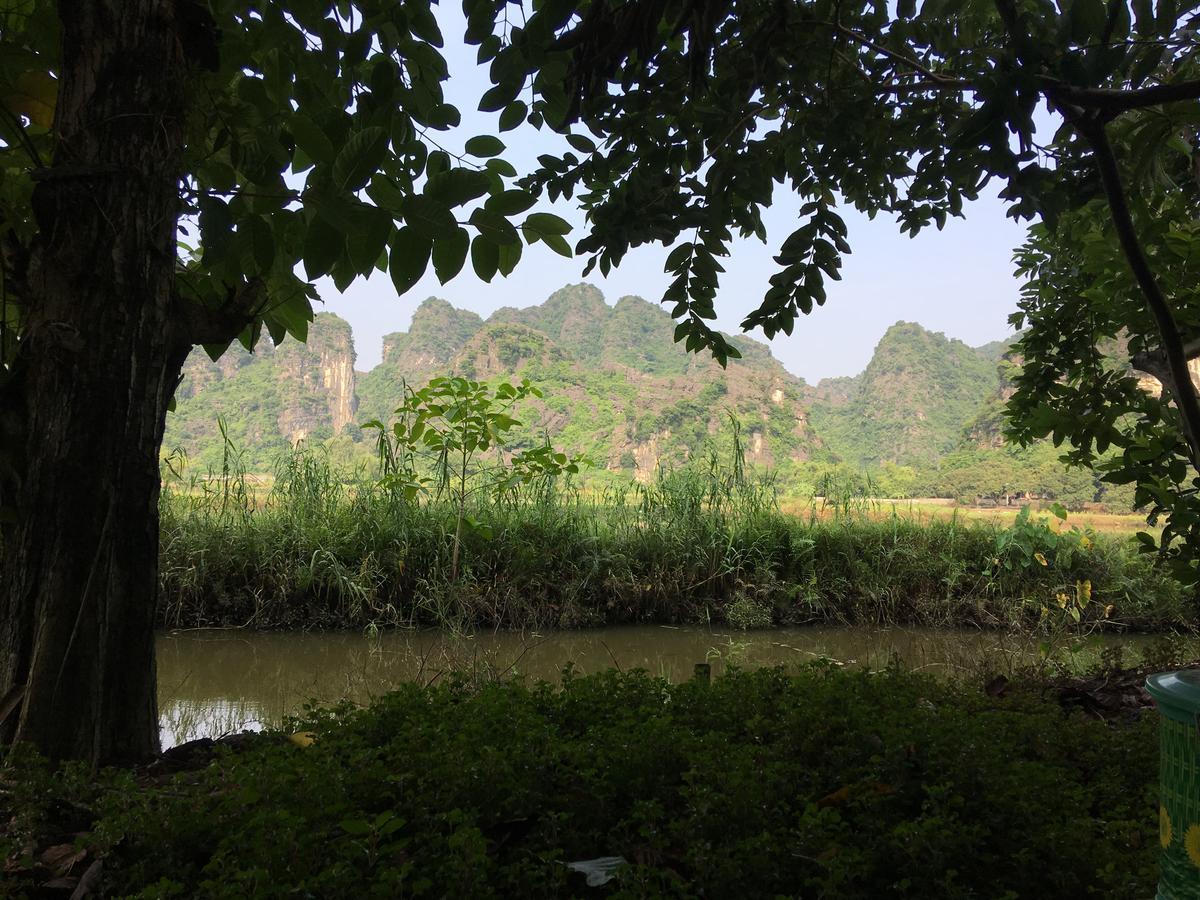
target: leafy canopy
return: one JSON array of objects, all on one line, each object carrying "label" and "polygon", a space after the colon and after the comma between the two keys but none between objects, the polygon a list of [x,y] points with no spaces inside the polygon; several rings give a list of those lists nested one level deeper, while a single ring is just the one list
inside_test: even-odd
[{"label": "leafy canopy", "polygon": [[[797,317],[826,301],[826,279],[836,280],[850,244],[838,205],[894,216],[907,234],[946,223],[994,177],[1002,180],[1012,216],[1053,221],[1095,189],[1085,132],[1129,110],[1152,107],[1160,120],[1138,138],[1154,155],[1156,138],[1189,121],[1198,91],[1193,24],[1175,3],[1019,0],[907,0],[896,5],[874,2],[731,0],[719,3],[545,0],[495,57],[492,102],[498,106],[516,96],[531,75],[539,95],[532,110],[570,138],[572,152],[539,157],[540,169],[521,183],[536,192],[578,198],[590,227],[576,248],[605,274],[632,248],[650,241],[674,247],[665,267],[674,278],[665,295],[689,349],[710,348],[721,361],[738,353],[711,325],[720,274],[734,232],[767,240],[761,213],[784,187],[801,197],[800,223],[776,245],[778,269],[760,306],[747,316],[742,326],[789,334]],[[1047,144],[1034,114],[1043,102],[1069,125]],[[469,11],[486,7],[486,0],[467,0]]]},{"label": "leafy canopy", "polygon": [[[409,290],[431,265],[443,284],[470,262],[483,281],[513,272],[525,244],[540,240],[568,255],[566,222],[546,212],[530,212],[535,194],[511,184],[517,172],[502,156],[506,145],[494,135],[472,136],[458,153],[444,133],[461,123],[461,114],[443,95],[449,69],[441,53],[443,37],[428,0],[337,2],[302,0],[277,4],[216,0],[210,4],[184,4],[193,30],[181,36],[196,71],[188,87],[186,147],[180,163],[183,244],[190,252],[177,277],[180,301],[237,320],[243,345],[254,346],[264,326],[276,343],[289,334],[303,341],[317,296],[312,281],[327,274],[341,291],[357,278],[387,270],[398,294]],[[0,8],[0,230],[8,249],[27,247],[35,234],[30,200],[37,175],[55,156],[54,120],[59,25],[56,5],[40,0],[22,0]],[[23,298],[5,283],[5,361],[17,352]],[[471,17],[470,28],[490,32],[495,8],[491,4]],[[499,46],[498,38],[480,47],[479,62],[491,60]],[[219,340],[207,348],[216,357],[228,343]]]},{"label": "leafy canopy", "polygon": [[[1178,3],[1141,0],[943,0],[875,2],[733,0],[703,5],[686,2],[588,2],[578,6],[548,0],[497,58],[499,84],[513,87],[526,73],[553,66],[567,76],[544,85],[534,109],[570,138],[574,152],[540,157],[540,169],[521,183],[552,196],[576,196],[588,215],[589,231],[576,248],[605,273],[633,247],[653,241],[673,247],[665,267],[674,278],[665,295],[689,349],[709,348],[722,361],[737,352],[711,325],[720,274],[734,232],[767,240],[761,212],[783,187],[801,196],[800,223],[779,243],[770,289],[742,326],[789,334],[798,316],[821,304],[850,247],[840,203],[872,215],[887,213],[910,235],[959,214],[991,179],[1000,179],[1011,216],[1036,221],[1017,265],[1030,278],[1015,325],[1028,328],[1021,345],[1025,365],[1010,407],[1013,435],[1023,443],[1046,435],[1073,444],[1067,459],[1087,466],[1112,447],[1121,454],[1102,466],[1110,482],[1136,484],[1136,500],[1169,517],[1161,547],[1173,550],[1181,573],[1195,579],[1200,541],[1200,407],[1185,362],[1200,353],[1200,305],[1197,301],[1197,127],[1200,123],[1199,15]],[[1105,363],[1101,345],[1125,340],[1136,364],[1172,388],[1163,398],[1147,395],[1126,367]]]}]

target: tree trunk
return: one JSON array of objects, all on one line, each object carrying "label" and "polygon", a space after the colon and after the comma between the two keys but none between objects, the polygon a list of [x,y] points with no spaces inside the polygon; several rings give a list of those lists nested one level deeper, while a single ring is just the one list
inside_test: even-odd
[{"label": "tree trunk", "polygon": [[0,728],[0,739],[30,743],[53,759],[88,759],[93,765],[141,760],[158,750],[153,626],[157,591],[159,453],[166,411],[190,344],[172,307],[186,75],[170,0],[63,0],[60,5],[63,40],[53,165],[37,173],[33,207],[38,230],[28,273],[29,312],[8,402],[19,404],[24,452],[18,462],[17,523],[5,539],[0,607],[0,697],[24,692],[19,709]]}]

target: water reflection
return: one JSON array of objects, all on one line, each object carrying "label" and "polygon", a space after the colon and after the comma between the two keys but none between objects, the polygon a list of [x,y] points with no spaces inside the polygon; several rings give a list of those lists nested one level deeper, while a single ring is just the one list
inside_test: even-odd
[{"label": "water reflection", "polygon": [[[311,699],[326,705],[345,698],[361,704],[405,681],[432,682],[455,670],[467,670],[482,678],[514,673],[557,681],[568,662],[584,673],[614,666],[624,669],[640,668],[675,681],[691,677],[696,662],[711,662],[715,675],[731,664],[746,667],[803,663],[826,657],[847,665],[883,667],[894,654],[908,665],[947,674],[978,667],[981,659],[1001,669],[1037,653],[1031,639],[990,632],[899,628],[823,627],[746,632],[690,627],[641,626],[543,634],[503,632],[456,636],[440,632],[387,632],[371,638],[360,633],[262,633],[224,630],[177,632],[159,635],[158,647],[160,721],[163,747],[198,737],[213,736],[277,723]],[[1095,657],[1103,646],[1115,643],[1137,646],[1152,637],[1091,638],[1086,654]]]}]

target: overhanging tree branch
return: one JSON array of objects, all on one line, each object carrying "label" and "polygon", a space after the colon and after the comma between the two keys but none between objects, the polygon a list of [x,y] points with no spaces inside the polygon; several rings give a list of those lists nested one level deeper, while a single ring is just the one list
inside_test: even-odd
[{"label": "overhanging tree branch", "polygon": [[178,328],[179,340],[189,348],[197,344],[225,344],[233,340],[248,326],[259,318],[267,300],[266,285],[259,279],[252,279],[236,287],[229,289],[226,301],[218,307],[210,307],[188,300],[177,293],[173,299],[178,316]]},{"label": "overhanging tree branch", "polygon": [[1117,164],[1102,121],[1087,115],[1073,117],[1077,129],[1091,144],[1120,245],[1158,328],[1162,352],[1170,387],[1180,414],[1184,435],[1190,448],[1193,465],[1200,469],[1200,403],[1188,369],[1187,350],[1173,313],[1155,277],[1139,241],[1128,205]]},{"label": "overhanging tree branch", "polygon": [[1094,110],[1110,115],[1167,103],[1200,99],[1200,80],[1195,80],[1156,85],[1146,88],[1131,90],[1096,88],[1081,88],[1065,84],[1053,79],[1046,78],[1046,93],[1057,101],[1062,101],[1085,109]]}]

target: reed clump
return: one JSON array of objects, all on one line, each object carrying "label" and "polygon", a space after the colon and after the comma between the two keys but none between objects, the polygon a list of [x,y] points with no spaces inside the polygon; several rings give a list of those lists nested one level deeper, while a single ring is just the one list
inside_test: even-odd
[{"label": "reed clump", "polygon": [[681,469],[663,472],[650,484],[631,484],[585,494],[561,479],[536,479],[500,493],[481,492],[463,509],[458,501],[410,496],[365,473],[338,473],[318,450],[297,450],[282,461],[270,491],[253,491],[231,447],[222,471],[201,480],[168,479],[162,505],[160,622],[169,627],[232,625],[266,628],[378,627],[398,626],[566,628],[637,622],[673,623],[723,621],[740,628],[818,622],[1043,628],[1059,597],[1087,595],[1074,626],[1154,630],[1193,626],[1195,609],[1178,584],[1124,538],[1089,533],[1030,517],[1009,528],[950,519],[919,521],[896,514],[882,518],[852,498],[825,497],[805,517],[780,513],[772,481],[747,473],[737,452],[728,463],[715,454]]}]

